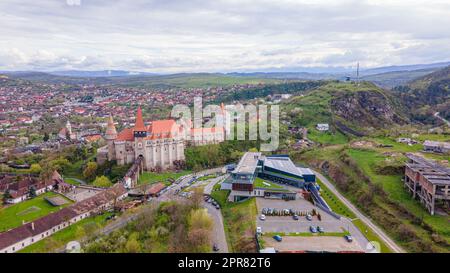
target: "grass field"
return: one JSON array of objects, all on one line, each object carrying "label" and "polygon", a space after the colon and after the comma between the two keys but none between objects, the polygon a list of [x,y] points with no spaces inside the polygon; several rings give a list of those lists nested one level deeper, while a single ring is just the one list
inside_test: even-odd
[{"label": "grass field", "polygon": [[254,187],[258,188],[275,189],[284,189],[284,187],[280,185],[274,183],[267,180],[262,179],[258,177],[254,180]]},{"label": "grass field", "polygon": [[333,132],[321,132],[313,128],[308,130],[308,138],[313,141],[316,142],[323,144],[328,144],[332,145],[337,144],[343,144],[348,143],[349,140],[348,137],[339,132],[331,133]]},{"label": "grass field", "polygon": [[69,242],[75,240],[80,240],[81,234],[78,233],[79,227],[93,231],[97,230],[107,224],[106,219],[111,213],[104,213],[106,214],[86,218],[58,232],[19,251],[21,253],[40,253],[51,252],[51,251],[65,246]]},{"label": "grass field", "polygon": [[29,222],[42,217],[52,212],[54,212],[60,209],[60,207],[64,207],[70,204],[70,200],[67,204],[59,207],[55,207],[48,203],[44,198],[49,197],[56,196],[57,194],[50,192],[48,192],[37,197],[23,202],[6,207],[0,208],[0,232],[14,228],[22,225],[22,221]]},{"label": "grass field", "polygon": [[69,183],[67,184],[78,185],[82,184],[73,178],[64,178],[64,182]]},{"label": "grass field", "polygon": [[177,173],[173,172],[156,173],[150,172],[145,172],[141,175],[139,179],[138,184],[151,184],[159,182],[162,182],[167,185],[171,184],[167,181],[170,178],[175,179],[175,180],[180,177],[191,173],[191,171],[182,171]]}]

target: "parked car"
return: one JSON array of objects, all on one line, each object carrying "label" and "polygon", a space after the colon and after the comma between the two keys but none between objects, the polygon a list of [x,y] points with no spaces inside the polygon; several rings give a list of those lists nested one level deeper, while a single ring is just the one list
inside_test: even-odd
[{"label": "parked car", "polygon": [[307,214],[306,218],[308,221],[312,221],[312,216],[309,214]]},{"label": "parked car", "polygon": [[351,243],[353,240],[352,236],[350,235],[345,235],[344,238],[345,238],[347,242]]},{"label": "parked car", "polygon": [[262,214],[265,214],[266,215],[268,211],[268,209],[267,208],[263,208],[262,210]]},{"label": "parked car", "polygon": [[267,217],[263,214],[260,215],[260,220],[264,221],[266,218]]},{"label": "parked car", "polygon": [[217,244],[215,242],[213,245],[213,251],[216,252],[220,250]]},{"label": "parked car", "polygon": [[288,216],[290,214],[290,210],[288,209],[284,209],[283,211],[283,215]]},{"label": "parked car", "polygon": [[319,226],[317,228],[318,232],[323,233],[324,233],[324,228]]},{"label": "parked car", "polygon": [[277,242],[281,242],[282,241],[282,237],[279,235],[275,235],[274,237],[273,235],[273,240],[274,238]]},{"label": "parked car", "polygon": [[220,205],[218,204],[214,207],[216,207],[216,209],[220,209]]},{"label": "parked car", "polygon": [[299,219],[298,215],[294,214],[293,217],[294,220],[299,220]]},{"label": "parked car", "polygon": [[262,228],[261,227],[257,227],[256,229],[256,233],[259,234],[263,233],[262,232]]},{"label": "parked car", "polygon": [[310,229],[311,233],[317,233],[317,228],[314,226],[310,226]]}]

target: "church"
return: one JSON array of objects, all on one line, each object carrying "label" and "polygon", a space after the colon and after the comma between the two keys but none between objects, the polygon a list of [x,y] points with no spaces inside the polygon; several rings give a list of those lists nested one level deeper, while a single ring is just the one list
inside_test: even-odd
[{"label": "church", "polygon": [[105,135],[107,145],[98,149],[97,154],[97,162],[102,165],[106,160],[109,161],[115,160],[119,165],[134,163],[136,159],[141,158],[145,170],[150,171],[170,169],[176,167],[177,162],[181,162],[185,160],[184,150],[186,145],[202,145],[219,143],[225,141],[225,130],[223,127],[207,128],[192,128],[188,125],[179,125],[174,119],[152,121],[146,126],[143,120],[142,111],[140,106],[137,111],[134,128],[126,128],[117,134],[112,115],[109,118]]}]

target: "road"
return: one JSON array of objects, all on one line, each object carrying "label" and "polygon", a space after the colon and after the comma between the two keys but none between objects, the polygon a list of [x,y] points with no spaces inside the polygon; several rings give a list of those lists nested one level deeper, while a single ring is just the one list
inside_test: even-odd
[{"label": "road", "polygon": [[219,176],[210,180],[212,181],[206,185],[204,189],[204,194],[210,195],[212,191],[214,186],[219,182],[224,180],[228,175],[224,175],[226,176]]},{"label": "road", "polygon": [[212,206],[210,203],[204,202],[204,207],[207,209],[213,220],[214,224],[212,235],[212,242],[217,244],[219,248],[219,253],[229,253],[228,247],[225,234],[223,220],[222,216],[221,211]]},{"label": "road", "polygon": [[399,246],[377,226],[367,217],[363,214],[350,202],[346,198],[340,194],[334,186],[328,179],[318,172],[314,171],[316,175],[328,189],[334,193],[340,201],[344,203],[362,222],[372,229],[374,233],[378,235],[386,244],[392,250],[397,253],[406,253],[406,251]]},{"label": "road", "polygon": [[450,127],[450,122],[444,118],[439,115],[439,112],[435,112],[434,115],[435,117],[441,120]]}]

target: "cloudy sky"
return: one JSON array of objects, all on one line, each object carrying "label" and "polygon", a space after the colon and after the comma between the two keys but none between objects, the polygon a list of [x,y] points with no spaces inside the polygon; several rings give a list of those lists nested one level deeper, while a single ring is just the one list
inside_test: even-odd
[{"label": "cloudy sky", "polygon": [[202,0],[6,0],[0,0],[0,70],[101,70],[116,69],[165,73],[172,72],[216,72],[274,70],[294,70],[300,67],[352,67],[358,61],[365,67],[439,62],[450,61],[450,0],[291,0]]}]

